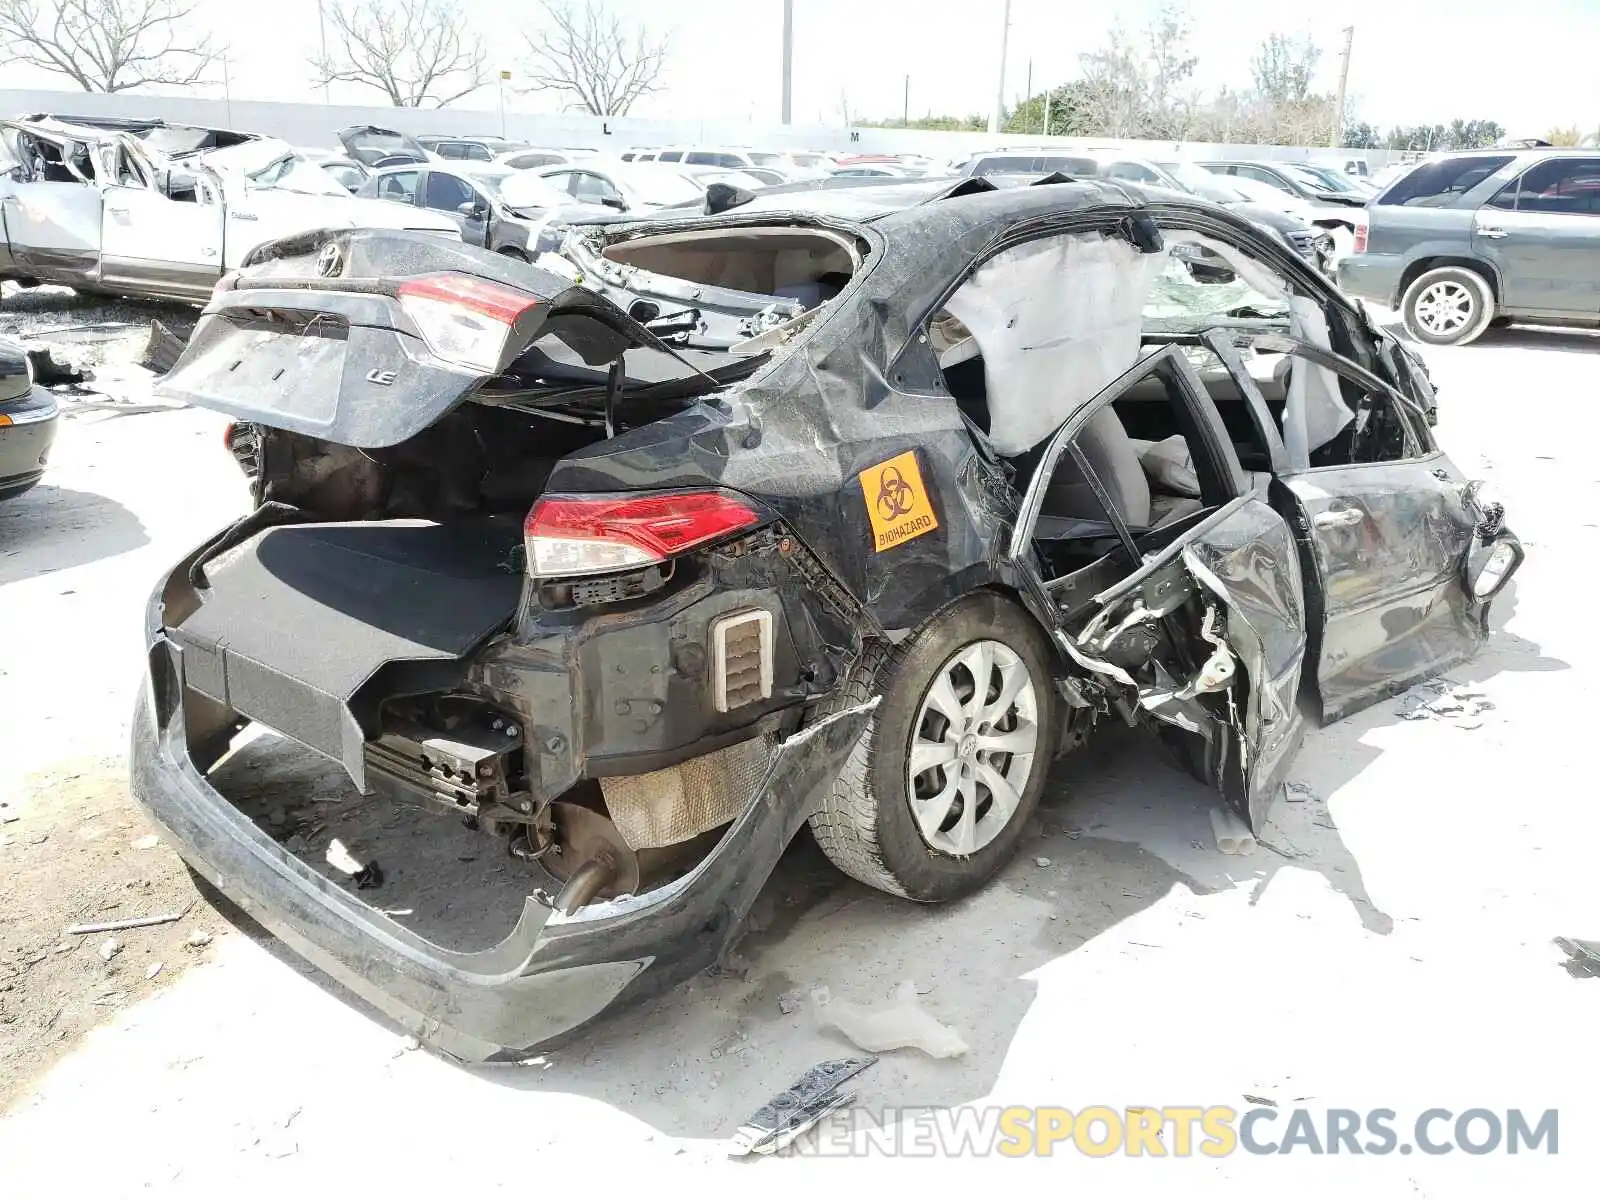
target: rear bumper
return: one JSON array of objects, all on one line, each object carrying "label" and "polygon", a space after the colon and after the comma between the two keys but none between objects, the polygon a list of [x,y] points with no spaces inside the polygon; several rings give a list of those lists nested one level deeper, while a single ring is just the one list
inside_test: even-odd
[{"label": "rear bumper", "polygon": [[585,1025],[609,1009],[654,995],[710,965],[727,945],[792,837],[839,770],[870,717],[866,706],[792,735],[778,750],[762,783],[712,853],[690,874],[649,894],[589,905],[572,917],[559,913],[538,893],[528,899],[515,929],[498,946],[478,953],[458,953],[428,942],[306,866],[261,830],[212,786],[191,758],[185,729],[182,649],[159,634],[150,646],[150,676],[134,717],[130,759],[133,795],[193,868],[293,950],[417,1036],[456,1058],[473,1061],[510,1058]]},{"label": "rear bumper", "polygon": [[1339,261],[1336,271],[1336,280],[1340,289],[1348,295],[1392,308],[1398,304],[1402,264],[1396,256],[1365,253],[1349,255]]}]

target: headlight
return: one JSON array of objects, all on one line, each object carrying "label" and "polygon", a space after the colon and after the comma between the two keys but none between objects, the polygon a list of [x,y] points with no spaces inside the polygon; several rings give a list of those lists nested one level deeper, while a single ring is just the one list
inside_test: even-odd
[{"label": "headlight", "polygon": [[1521,562],[1523,555],[1521,548],[1515,541],[1506,538],[1475,549],[1468,557],[1467,580],[1471,593],[1475,599],[1486,600],[1498,592]]}]

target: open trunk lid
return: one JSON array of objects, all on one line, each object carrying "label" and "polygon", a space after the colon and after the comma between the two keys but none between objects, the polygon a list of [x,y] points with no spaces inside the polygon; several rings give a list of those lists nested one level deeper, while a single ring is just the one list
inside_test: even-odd
[{"label": "open trunk lid", "polygon": [[[506,374],[534,375],[580,395],[606,381],[605,367],[635,350],[684,362],[686,357],[608,301],[563,277],[477,248],[407,231],[323,231],[272,242],[253,253],[244,270],[219,284],[181,358],[157,389],[163,396],[244,420],[359,448],[382,448],[405,442],[485,387],[492,403],[495,383],[516,391]],[[714,386],[718,372],[750,360],[688,351],[695,359],[678,372]],[[630,355],[619,386],[661,384],[660,372],[635,359]],[[537,370],[524,370],[529,355],[538,358]]]}]

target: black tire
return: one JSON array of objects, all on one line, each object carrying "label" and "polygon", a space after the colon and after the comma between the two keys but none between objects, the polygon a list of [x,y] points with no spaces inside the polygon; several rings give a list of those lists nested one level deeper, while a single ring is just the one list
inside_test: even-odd
[{"label": "black tire", "polygon": [[[1423,273],[1407,287],[1401,302],[1401,317],[1409,334],[1420,343],[1439,346],[1466,345],[1480,337],[1494,318],[1495,308],[1492,290],[1484,276],[1467,267],[1440,267]],[[1448,325],[1429,315],[1428,299],[1437,297],[1442,293],[1457,299],[1456,308],[1462,314],[1460,324]]]},{"label": "black tire", "polygon": [[[809,819],[814,836],[827,857],[846,874],[879,890],[921,902],[942,902],[956,899],[981,887],[1011,860],[1037,806],[1056,744],[1056,704],[1049,643],[1036,622],[1014,602],[996,593],[978,591],[948,605],[898,646],[873,643],[827,711],[859,704],[881,694],[883,698],[829,793]],[[1026,666],[1036,706],[1037,739],[1025,785],[1018,790],[1019,802],[993,839],[966,856],[935,850],[924,838],[912,813],[907,771],[913,730],[930,687],[959,651],[981,641],[1000,642]]]},{"label": "black tire", "polygon": [[523,262],[531,262],[529,256],[522,250],[516,247],[507,245],[500,247],[496,252],[502,255]]}]

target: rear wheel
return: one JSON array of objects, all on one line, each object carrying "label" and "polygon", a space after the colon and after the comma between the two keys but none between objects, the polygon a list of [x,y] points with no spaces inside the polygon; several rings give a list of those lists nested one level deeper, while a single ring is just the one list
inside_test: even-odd
[{"label": "rear wheel", "polygon": [[1478,338],[1488,327],[1494,316],[1494,301],[1488,282],[1474,270],[1458,267],[1442,267],[1422,273],[1406,290],[1401,305],[1401,315],[1408,332],[1419,341],[1432,345],[1464,345]]},{"label": "rear wheel", "polygon": [[810,818],[813,834],[828,857],[848,875],[881,890],[924,902],[952,900],[977,889],[1009,862],[1038,803],[1054,747],[1055,711],[1048,642],[1035,622],[1015,604],[996,593],[973,593],[947,607],[899,646],[876,645],[867,652],[837,703],[840,708],[883,695],[870,723],[821,806]]}]

